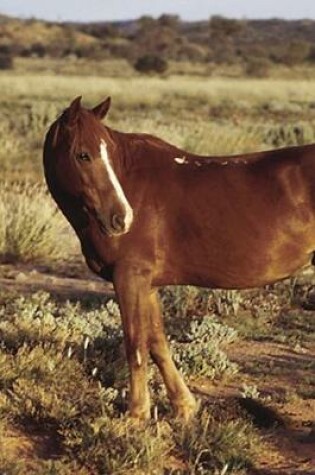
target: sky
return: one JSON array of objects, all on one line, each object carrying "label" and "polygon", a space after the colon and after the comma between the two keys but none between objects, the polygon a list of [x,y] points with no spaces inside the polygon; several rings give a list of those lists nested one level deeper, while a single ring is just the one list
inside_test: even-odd
[{"label": "sky", "polygon": [[179,14],[184,20],[195,20],[206,19],[213,15],[220,15],[233,18],[262,18],[315,19],[315,0],[210,0],[55,0],[51,1],[43,0],[0,0],[0,13],[26,18],[33,17],[56,21],[70,20],[77,21],[103,21],[133,19],[143,15],[150,15],[156,17],[164,13]]}]

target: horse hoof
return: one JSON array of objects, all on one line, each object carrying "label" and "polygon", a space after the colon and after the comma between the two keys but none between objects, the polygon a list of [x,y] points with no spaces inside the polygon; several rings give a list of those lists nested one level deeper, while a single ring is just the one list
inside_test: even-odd
[{"label": "horse hoof", "polygon": [[129,412],[130,417],[134,419],[145,421],[145,420],[149,420],[151,417],[150,411],[150,407],[136,406],[132,406],[134,407],[130,407]]},{"label": "horse hoof", "polygon": [[191,398],[182,400],[181,401],[174,404],[176,416],[176,419],[180,420],[186,424],[190,422],[197,412],[200,404],[192,397]]}]

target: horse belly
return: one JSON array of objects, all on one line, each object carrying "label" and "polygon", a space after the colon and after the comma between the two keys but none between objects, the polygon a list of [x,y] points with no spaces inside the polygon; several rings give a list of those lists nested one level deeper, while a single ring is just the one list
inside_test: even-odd
[{"label": "horse belly", "polygon": [[262,286],[288,277],[304,266],[310,264],[315,246],[315,229],[302,223],[295,227],[294,233],[288,227],[286,222],[281,226],[270,226],[266,229],[257,227],[252,229],[241,226],[239,236],[231,230],[221,230],[217,233],[209,232],[199,236],[191,234],[172,247],[173,254],[170,260],[175,283],[186,284],[217,288],[246,288]]},{"label": "horse belly", "polygon": [[291,255],[291,253],[284,252],[283,254],[272,256],[265,254],[253,258],[249,255],[242,260],[237,259],[233,262],[231,260],[210,258],[206,263],[205,259],[192,261],[179,269],[177,275],[173,267],[173,273],[175,276],[172,283],[194,285],[205,287],[231,289],[242,289],[256,287],[260,287],[288,277],[311,263],[314,254],[307,252]]}]

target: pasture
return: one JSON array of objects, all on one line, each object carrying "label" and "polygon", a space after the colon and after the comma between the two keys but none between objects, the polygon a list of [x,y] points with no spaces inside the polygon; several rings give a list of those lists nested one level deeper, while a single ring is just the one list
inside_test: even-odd
[{"label": "pasture", "polygon": [[83,95],[83,103],[93,105],[109,95],[113,101],[107,124],[121,130],[153,133],[191,152],[221,155],[315,142],[315,80],[210,78],[192,76],[146,77],[136,76],[98,77],[85,74],[59,75],[47,72],[13,72],[0,74],[0,166],[1,178],[0,201],[0,360],[0,472],[8,474],[139,474],[312,473],[315,466],[315,312],[315,299],[312,293],[313,272],[308,269],[290,279],[267,288],[248,291],[222,291],[175,287],[161,290],[167,331],[175,360],[201,405],[195,420],[187,428],[174,420],[160,380],[152,366],[150,386],[155,403],[150,424],[136,423],[126,417],[128,371],[125,363],[118,309],[110,286],[100,282],[86,270],[73,234],[47,194],[43,182],[41,158],[43,138],[48,126],[76,95]]}]

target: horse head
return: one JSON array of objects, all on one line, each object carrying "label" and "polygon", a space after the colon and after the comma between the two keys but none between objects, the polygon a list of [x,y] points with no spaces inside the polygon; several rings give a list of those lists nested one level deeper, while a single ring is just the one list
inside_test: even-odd
[{"label": "horse head", "polygon": [[[85,212],[96,220],[101,231],[109,236],[116,236],[129,232],[133,219],[133,212],[120,183],[120,178],[122,171],[119,156],[119,145],[115,142],[112,131],[103,125],[101,121],[105,118],[110,106],[110,97],[92,109],[86,109],[81,106],[81,97],[77,97],[64,112],[58,120],[54,123],[48,136],[52,140],[46,139],[46,147],[48,141],[50,146],[49,156],[51,161],[53,160],[54,179],[61,191],[80,202]],[[45,165],[47,175],[52,168],[52,164]]]}]

